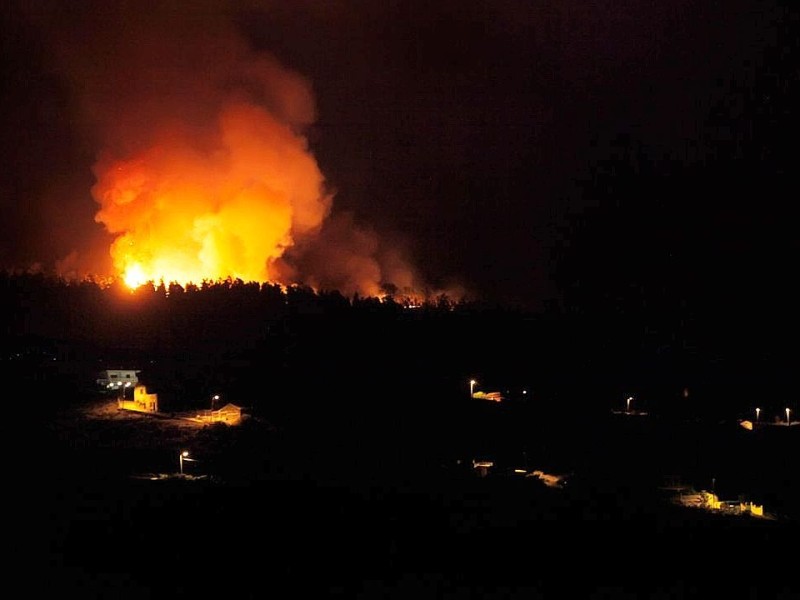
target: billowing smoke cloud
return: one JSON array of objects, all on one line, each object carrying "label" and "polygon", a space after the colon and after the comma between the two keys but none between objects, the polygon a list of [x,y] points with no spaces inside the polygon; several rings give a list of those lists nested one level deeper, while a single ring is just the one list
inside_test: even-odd
[{"label": "billowing smoke cloud", "polygon": [[341,213],[331,217],[319,235],[298,246],[297,252],[287,252],[287,261],[281,261],[276,265],[281,270],[283,277],[291,280],[296,277],[294,264],[305,273],[309,274],[306,283],[317,289],[337,290],[346,295],[360,294],[370,296],[380,296],[387,293],[397,296],[412,297],[429,294],[416,279],[414,273],[403,256],[399,246],[394,244],[388,249],[382,247],[378,235],[373,228],[357,224],[352,213]]},{"label": "billowing smoke cloud", "polygon": [[[268,53],[254,51],[220,10],[177,11],[165,4],[146,12],[137,2],[89,12],[52,14],[51,37],[57,41],[57,69],[67,74],[77,101],[75,109],[82,133],[96,146],[92,195],[99,208],[94,219],[115,237],[110,249],[115,272],[131,284],[160,280],[181,283],[228,278],[306,285],[375,296],[386,290],[410,293],[420,289],[415,274],[399,252],[382,246],[378,233],[347,215],[331,218],[333,195],[304,134],[317,118],[311,82]],[[81,261],[73,253],[60,262],[72,268]]]}]

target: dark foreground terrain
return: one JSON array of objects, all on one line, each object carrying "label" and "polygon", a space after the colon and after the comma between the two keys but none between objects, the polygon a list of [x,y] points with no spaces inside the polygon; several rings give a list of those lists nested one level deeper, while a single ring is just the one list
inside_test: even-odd
[{"label": "dark foreground terrain", "polygon": [[[32,552],[33,577],[25,581],[47,595],[78,594],[84,598],[271,597],[402,598],[797,598],[795,543],[800,529],[790,513],[775,519],[725,516],[676,506],[659,484],[669,476],[702,485],[709,464],[734,492],[752,493],[760,484],[765,508],[791,508],[798,487],[790,479],[748,463],[745,453],[761,461],[757,447],[775,452],[796,446],[796,438],[741,438],[739,428],[718,430],[713,439],[698,435],[699,428],[684,426],[673,448],[685,448],[670,460],[660,458],[669,436],[662,426],[629,419],[532,427],[529,438],[518,434],[522,412],[502,416],[498,406],[472,405],[453,425],[451,450],[438,447],[418,428],[416,440],[403,440],[387,429],[373,437],[334,420],[308,434],[253,418],[238,428],[195,426],[153,417],[115,414],[103,399],[54,412],[44,428],[31,430],[32,453],[21,452],[13,459],[27,465],[19,479],[25,500],[16,507],[12,520],[22,533],[14,548]],[[566,475],[562,487],[548,487],[536,478],[510,472],[511,464],[523,465]],[[478,453],[495,460],[495,468],[480,478],[471,463]],[[190,448],[197,462],[184,464],[186,477],[177,477],[179,448]],[[728,452],[741,467],[736,473],[718,460],[701,460],[706,451],[709,457]],[[478,430],[496,441],[476,440]],[[731,455],[744,442],[748,451]]]},{"label": "dark foreground terrain", "polygon": [[[788,407],[797,416],[795,366],[790,356],[775,353],[764,322],[736,330],[714,304],[705,317],[673,312],[569,311],[537,316],[442,303],[413,309],[391,302],[237,284],[186,291],[131,291],[50,282],[34,276],[0,278],[4,304],[1,373],[6,392],[4,482],[7,499],[7,555],[11,557],[8,586],[24,597],[134,598],[556,598],[731,598],[795,600],[800,592],[796,571],[800,512],[799,425],[775,425]],[[162,416],[125,415],[93,388],[96,369],[139,368],[149,391],[157,392]],[[711,490],[727,503],[755,502],[773,518],[725,515],[676,505],[672,500],[680,487],[689,491]],[[251,417],[238,427],[202,426],[168,417],[205,408],[213,394],[245,408]],[[477,401],[469,396],[472,377],[481,391],[503,390],[509,402]],[[759,407],[762,422],[749,430],[739,425]],[[619,414],[630,394],[638,415]],[[549,488],[533,471],[551,474],[559,484]],[[178,456],[189,451],[182,478]]]}]

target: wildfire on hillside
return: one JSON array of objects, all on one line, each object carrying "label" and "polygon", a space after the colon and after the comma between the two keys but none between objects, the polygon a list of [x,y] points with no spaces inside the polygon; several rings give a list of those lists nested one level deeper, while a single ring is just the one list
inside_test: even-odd
[{"label": "wildfire on hillside", "polygon": [[[92,195],[98,207],[95,218],[112,237],[110,248],[114,274],[133,288],[147,282],[187,284],[230,279],[285,285],[301,285],[363,296],[399,295],[428,299],[444,293],[453,299],[461,295],[459,289],[434,289],[421,281],[404,248],[347,212],[333,210],[334,193],[308,141],[318,116],[311,81],[287,66],[264,48],[255,48],[236,25],[223,18],[182,18],[179,12],[160,11],[154,16],[123,4],[92,19],[77,21],[57,34],[57,67],[73,85],[79,125],[94,146]],[[72,255],[59,270],[76,269],[84,258]]]},{"label": "wildfire on hillside", "polygon": [[135,287],[145,282],[162,280],[182,284],[233,277],[249,281],[279,281],[280,274],[274,265],[297,238],[318,232],[331,207],[331,196],[325,192],[323,176],[303,137],[262,108],[240,102],[224,105],[212,129],[199,140],[183,129],[164,132],[148,147],[134,156],[120,158],[103,157],[95,167],[97,182],[92,193],[101,206],[96,218],[112,232],[119,235],[110,249],[114,265],[128,285]]}]

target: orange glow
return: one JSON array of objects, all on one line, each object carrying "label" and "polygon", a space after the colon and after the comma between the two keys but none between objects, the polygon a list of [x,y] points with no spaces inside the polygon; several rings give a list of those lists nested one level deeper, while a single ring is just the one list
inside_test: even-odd
[{"label": "orange glow", "polygon": [[112,232],[120,234],[111,247],[112,262],[128,286],[135,287],[149,281],[175,282],[181,285],[231,277],[249,281],[274,281],[270,265],[295,243],[294,239],[319,229],[330,208],[330,198],[323,189],[323,177],[314,158],[307,150],[305,139],[261,108],[235,102],[223,109],[213,134],[198,140],[171,130],[163,133],[153,145],[134,157],[125,159],[103,158],[95,167],[97,182],[92,191],[101,208],[96,218]]},{"label": "orange glow", "polygon": [[114,39],[113,48],[97,47],[95,55],[111,54],[109,60],[84,62],[66,48],[64,58],[77,71],[92,75],[79,93],[80,105],[100,149],[93,167],[96,182],[90,191],[99,208],[94,218],[114,237],[109,249],[112,275],[134,289],[145,283],[186,285],[231,280],[336,290],[347,296],[392,297],[400,303],[415,305],[444,293],[455,301],[464,294],[457,282],[448,285],[449,290],[429,290],[408,262],[409,251],[401,239],[383,240],[377,231],[347,212],[332,213],[333,194],[304,135],[318,117],[311,82],[267,53],[257,51],[231,29],[214,24],[198,33],[196,20],[177,19],[154,23],[151,35],[122,21],[102,39]]},{"label": "orange glow", "polygon": [[496,402],[503,402],[503,395],[499,392],[484,392],[478,391],[473,394],[473,397],[477,399],[481,399]]}]

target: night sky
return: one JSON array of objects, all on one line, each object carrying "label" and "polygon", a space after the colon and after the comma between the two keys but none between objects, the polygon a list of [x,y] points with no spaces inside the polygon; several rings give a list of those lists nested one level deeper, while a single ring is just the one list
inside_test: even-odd
[{"label": "night sky", "polygon": [[[755,303],[787,302],[797,248],[793,211],[799,185],[792,170],[798,125],[798,12],[779,3],[750,0],[653,2],[391,1],[113,2],[6,2],[2,10],[2,101],[0,261],[4,267],[54,269],[66,273],[111,272],[108,248],[113,238],[96,219],[95,166],[104,152],[135,153],[137,136],[158,116],[200,123],[205,106],[193,100],[218,82],[213,59],[227,65],[225,40],[237,40],[250,56],[269,56],[297,80],[305,82],[316,106],[302,114],[295,104],[281,113],[296,127],[299,122],[333,201],[321,240],[367,233],[341,261],[350,264],[355,253],[399,248],[419,283],[438,290],[460,289],[477,298],[538,308],[576,294],[607,298],[616,286],[650,300],[657,289],[683,302],[730,301],[743,310]],[[328,251],[312,241],[294,251],[294,271],[302,281],[330,281],[318,266]],[[276,99],[258,89],[250,100],[269,104]],[[240,85],[233,71],[228,86]]]}]

